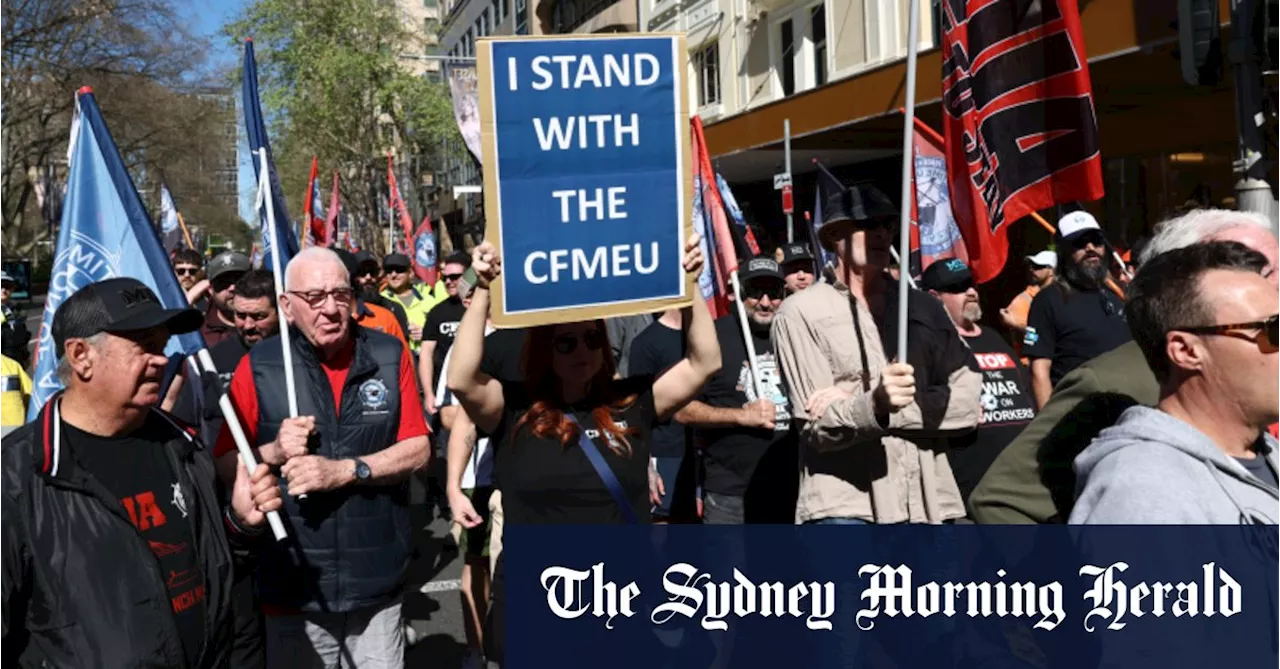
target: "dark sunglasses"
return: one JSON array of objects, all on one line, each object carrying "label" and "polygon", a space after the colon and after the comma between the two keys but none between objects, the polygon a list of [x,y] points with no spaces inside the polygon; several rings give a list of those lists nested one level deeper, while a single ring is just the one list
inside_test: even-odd
[{"label": "dark sunglasses", "polygon": [[241,275],[238,273],[230,277],[224,276],[218,278],[210,281],[210,285],[215,292],[221,292],[230,288],[241,278]]},{"label": "dark sunglasses", "polygon": [[175,267],[174,271],[176,276],[195,276],[202,270],[197,267]]},{"label": "dark sunglasses", "polygon": [[1089,244],[1097,247],[1106,247],[1106,241],[1103,235],[1098,232],[1088,232],[1072,240],[1073,247],[1077,250],[1082,249]]},{"label": "dark sunglasses", "polygon": [[963,294],[975,286],[971,279],[961,282],[942,287],[935,289],[939,292],[954,294]]},{"label": "dark sunglasses", "polygon": [[442,279],[447,282],[450,281],[458,281],[464,275],[460,273],[454,274],[443,274]]},{"label": "dark sunglasses", "polygon": [[759,300],[766,296],[773,301],[781,301],[784,297],[784,288],[780,287],[747,287],[744,292],[745,299],[754,299]]},{"label": "dark sunglasses", "polygon": [[[567,355],[572,353],[578,348],[579,337],[568,333],[555,336],[553,342],[555,351]],[[606,344],[606,336],[599,330],[591,330],[582,335],[581,340],[588,350],[595,351],[600,350]]]},{"label": "dark sunglasses", "polygon": [[410,271],[408,267],[386,267],[385,269],[386,273],[390,274],[395,273],[406,273]]},{"label": "dark sunglasses", "polygon": [[1274,315],[1264,320],[1244,323],[1173,328],[1173,330],[1205,335],[1216,335],[1232,337],[1256,343],[1262,353],[1273,353],[1280,349],[1280,315]]},{"label": "dark sunglasses", "polygon": [[357,269],[356,275],[357,277],[372,276],[376,276],[378,273],[378,267],[362,267]]}]

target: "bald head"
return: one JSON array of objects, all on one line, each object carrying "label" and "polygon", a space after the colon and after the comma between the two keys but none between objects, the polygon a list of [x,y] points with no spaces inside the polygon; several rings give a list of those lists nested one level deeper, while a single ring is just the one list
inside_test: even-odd
[{"label": "bald head", "polygon": [[340,272],[344,285],[349,285],[349,276],[346,266],[338,254],[328,248],[312,246],[305,249],[293,257],[286,268],[285,279],[285,290],[309,290],[313,287],[302,285],[310,282],[308,278],[319,273]]}]

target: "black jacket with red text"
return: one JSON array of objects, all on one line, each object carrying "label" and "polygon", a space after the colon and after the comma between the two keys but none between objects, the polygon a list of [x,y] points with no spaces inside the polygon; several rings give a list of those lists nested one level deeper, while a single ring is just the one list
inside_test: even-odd
[{"label": "black jacket with red text", "polygon": [[[4,438],[1,469],[2,483],[3,653],[7,667],[186,667],[187,661],[172,613],[169,594],[152,551],[132,525],[121,504],[77,462],[66,441],[60,438],[59,396],[52,397],[37,418]],[[163,445],[195,498],[191,520],[195,549],[207,583],[206,634],[198,668],[226,667],[231,646],[231,604],[232,564],[226,517],[215,493],[215,474],[210,456],[191,430],[158,409],[147,418],[169,426],[173,436]]]}]

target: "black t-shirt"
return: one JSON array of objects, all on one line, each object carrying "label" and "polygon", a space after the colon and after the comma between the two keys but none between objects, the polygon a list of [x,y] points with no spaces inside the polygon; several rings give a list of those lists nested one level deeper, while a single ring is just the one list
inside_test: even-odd
[{"label": "black t-shirt", "polygon": [[[656,378],[684,358],[684,338],[681,330],[671,328],[658,321],[654,321],[636,336],[631,344],[629,360],[629,376]],[[652,457],[683,458],[686,448],[686,427],[671,418],[659,423],[654,429],[650,446]]]},{"label": "black t-shirt", "polygon": [[492,378],[502,381],[521,381],[525,378],[521,366],[521,358],[527,330],[521,328],[493,330],[484,340],[484,348],[480,365],[480,371]]},{"label": "black t-shirt", "polygon": [[[206,579],[197,558],[193,541],[192,515],[199,512],[190,506],[195,502],[194,493],[172,467],[163,443],[172,437],[172,427],[149,422],[130,435],[119,437],[102,437],[84,432],[64,422],[63,433],[77,460],[121,505],[143,540],[147,542],[156,559],[160,577],[166,584],[175,622],[190,666],[196,666],[205,640]],[[148,565],[139,565],[139,569],[150,569]]]},{"label": "black t-shirt", "polygon": [[[532,403],[523,383],[503,383],[505,411],[498,429],[507,435],[501,448],[495,449],[495,472],[501,483],[504,516],[508,524],[620,524],[625,522],[617,504],[577,442],[566,447],[554,439],[541,439],[534,436],[528,423],[516,427]],[[616,476],[638,519],[645,523],[650,521],[648,478],[649,441],[656,415],[650,377],[633,377],[613,383],[610,405],[634,396],[632,403],[614,412],[614,423],[631,431],[626,437],[631,453],[623,457],[614,452],[600,432],[589,407],[579,407],[573,414],[591,438]]]},{"label": "black t-shirt", "polygon": [[1029,358],[1047,358],[1052,360],[1050,375],[1051,382],[1055,385],[1067,374],[1078,366],[1131,340],[1131,333],[1124,319],[1123,302],[1109,290],[1084,291],[1073,287],[1070,297],[1064,297],[1062,286],[1055,284],[1039,292],[1032,302],[1023,343],[1023,354]]},{"label": "black t-shirt", "polygon": [[[204,435],[212,434],[216,438],[222,422],[221,414],[217,406],[206,396],[204,408],[197,405],[195,389],[192,380],[194,374],[187,360],[183,359],[180,373],[184,376],[184,383],[177,402],[170,413],[191,425],[199,425],[203,417],[201,413],[202,409],[211,414],[216,424],[208,426],[210,430],[203,431]],[[237,336],[223,341],[209,349],[209,354],[218,375],[222,392],[227,392],[234,371],[240,360],[249,350],[240,337]]]},{"label": "black t-shirt", "polygon": [[1277,476],[1277,472],[1272,469],[1266,458],[1261,452],[1257,452],[1254,457],[1249,459],[1241,458],[1235,458],[1249,473],[1259,481],[1267,485],[1274,487],[1280,486],[1280,480]]},{"label": "black t-shirt", "polygon": [[[705,491],[724,495],[745,496],[749,488],[760,488],[767,493],[772,488],[785,493],[798,483],[797,457],[790,458],[790,467],[785,466],[785,457],[769,458],[772,465],[767,472],[758,467],[770,450],[794,453],[796,448],[795,434],[791,428],[791,411],[769,337],[752,331],[757,366],[767,399],[775,403],[775,427],[772,431],[744,428],[697,429],[705,441]],[[699,400],[713,407],[739,408],[757,398],[750,372],[741,325],[735,314],[717,320],[715,325],[722,355],[722,367],[707,383]],[[795,498],[793,493],[790,497],[792,516]]]},{"label": "black t-shirt", "polygon": [[460,321],[465,312],[465,308],[460,300],[455,297],[451,297],[431,308],[423,327],[422,342],[435,342],[435,349],[433,355],[433,379],[439,379],[445,356],[454,342]]},{"label": "black t-shirt", "polygon": [[1032,395],[1029,390],[1029,376],[1009,344],[994,331],[988,328],[980,328],[980,334],[975,337],[961,336],[973,353],[970,368],[981,374],[983,383],[981,397],[982,413],[978,429],[966,435],[949,440],[949,461],[963,499],[967,502],[970,494],[999,454],[1013,441],[1034,417],[1036,412]]}]

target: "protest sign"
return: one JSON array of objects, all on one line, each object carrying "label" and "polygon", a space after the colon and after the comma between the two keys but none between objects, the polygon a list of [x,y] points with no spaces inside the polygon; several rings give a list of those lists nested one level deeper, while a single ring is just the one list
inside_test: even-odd
[{"label": "protest sign", "polygon": [[683,247],[691,233],[690,208],[692,185],[685,71],[687,57],[683,35],[648,34],[640,36],[510,38],[481,40],[477,52],[487,238],[503,257],[503,273],[492,289],[492,320],[501,327],[526,326],[652,312],[690,304],[695,291],[682,267]]}]

